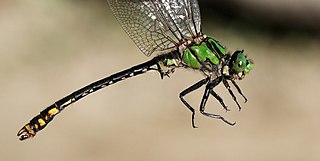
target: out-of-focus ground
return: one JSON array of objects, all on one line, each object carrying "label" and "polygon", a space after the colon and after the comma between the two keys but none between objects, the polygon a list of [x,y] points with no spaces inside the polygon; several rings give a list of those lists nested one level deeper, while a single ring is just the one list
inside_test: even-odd
[{"label": "out-of-focus ground", "polygon": [[[20,142],[16,136],[16,132],[35,115],[55,101],[91,82],[150,59],[142,54],[121,29],[104,1],[2,1],[0,7],[0,101],[1,105],[0,124],[1,128],[0,151],[1,160],[48,160],[111,160],[124,161],[128,160],[169,161],[191,161],[195,160],[208,161],[216,160],[223,161],[267,161],[274,160],[285,161],[304,160],[313,161],[320,160],[320,125],[319,95],[320,87],[319,62],[320,42],[314,30],[300,28],[289,32],[274,32],[269,28],[257,28],[238,22],[242,19],[209,18],[217,16],[203,7],[203,32],[216,38],[230,50],[244,49],[255,62],[255,68],[246,78],[238,83],[249,100],[244,105],[242,97],[237,95],[243,109],[240,113],[224,87],[219,86],[216,90],[223,98],[232,111],[225,113],[215,99],[210,98],[207,107],[208,111],[221,114],[232,121],[237,121],[236,126],[231,127],[218,120],[208,119],[197,112],[196,119],[197,129],[191,128],[191,115],[178,98],[178,93],[203,77],[198,72],[178,69],[171,77],[160,80],[158,73],[150,73],[115,84],[84,99],[70,106],[32,140]],[[186,97],[189,102],[198,109],[203,92],[203,88]],[[316,1],[304,1],[308,6],[319,5]],[[282,6],[293,5],[301,1],[281,3]],[[251,6],[262,6],[251,1],[243,1]],[[201,2],[200,6],[205,6],[211,3]],[[259,15],[253,11],[252,15]],[[274,1],[268,1],[269,5]]]}]

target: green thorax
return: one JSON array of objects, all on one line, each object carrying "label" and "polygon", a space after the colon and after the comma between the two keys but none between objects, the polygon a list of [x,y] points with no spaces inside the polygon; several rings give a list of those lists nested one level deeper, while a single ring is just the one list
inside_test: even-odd
[{"label": "green thorax", "polygon": [[217,41],[212,38],[206,38],[199,44],[200,45],[196,44],[191,45],[185,49],[185,50],[182,54],[182,59],[183,63],[190,67],[199,69],[201,67],[201,63],[208,62],[209,62],[214,65],[218,65],[219,64],[222,57],[226,55],[226,51],[224,47],[220,45]]}]

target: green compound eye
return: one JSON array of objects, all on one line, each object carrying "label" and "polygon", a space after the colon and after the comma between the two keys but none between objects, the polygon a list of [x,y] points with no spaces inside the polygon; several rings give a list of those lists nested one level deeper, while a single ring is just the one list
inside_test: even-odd
[{"label": "green compound eye", "polygon": [[246,69],[247,65],[247,60],[245,55],[242,50],[241,52],[235,53],[237,57],[236,58],[233,62],[232,60],[232,69],[237,73],[243,72]]}]

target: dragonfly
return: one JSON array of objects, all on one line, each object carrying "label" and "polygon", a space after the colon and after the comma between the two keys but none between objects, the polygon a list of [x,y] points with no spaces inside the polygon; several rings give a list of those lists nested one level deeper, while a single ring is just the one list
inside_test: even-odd
[{"label": "dragonfly", "polygon": [[156,55],[150,60],[114,74],[92,83],[74,92],[50,105],[29,121],[17,134],[20,140],[24,140],[35,136],[37,132],[45,128],[52,119],[68,106],[73,103],[98,90],[126,79],[151,71],[158,72],[161,78],[168,77],[178,68],[191,69],[202,73],[203,78],[199,81],[182,91],[179,95],[180,100],[191,112],[192,127],[196,128],[195,121],[195,109],[186,101],[185,96],[190,93],[204,86],[205,88],[201,101],[199,110],[201,114],[208,117],[220,120],[230,125],[235,125],[235,122],[231,122],[220,115],[206,112],[206,104],[209,96],[214,97],[226,111],[229,111],[222,98],[215,92],[214,88],[222,83],[236,104],[240,111],[241,107],[229,84],[231,82],[241,96],[247,101],[236,81],[241,80],[253,69],[254,63],[252,59],[247,58],[247,54],[242,50],[237,50],[231,53],[217,40],[202,33],[201,22],[201,17],[198,0],[108,0],[108,3],[114,15],[124,30],[143,54],[147,56]]}]

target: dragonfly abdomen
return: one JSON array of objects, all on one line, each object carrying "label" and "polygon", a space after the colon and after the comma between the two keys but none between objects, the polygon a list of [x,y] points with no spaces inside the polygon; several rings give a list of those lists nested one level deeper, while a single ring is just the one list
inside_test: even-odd
[{"label": "dragonfly abdomen", "polygon": [[151,60],[141,64],[135,66],[123,71],[119,72],[107,77],[90,84],[78,90],[59,100],[42,111],[36,116],[32,119],[19,131],[17,135],[18,135],[20,140],[26,140],[24,139],[35,137],[36,133],[46,127],[47,124],[53,120],[53,118],[69,105],[77,101],[91,93],[110,85],[126,79],[131,77],[139,75],[151,70],[156,70],[162,74],[163,74],[160,68],[154,68],[154,66],[158,66],[159,62],[162,62],[167,59],[172,57],[170,53],[166,55],[161,55],[156,57]]}]

